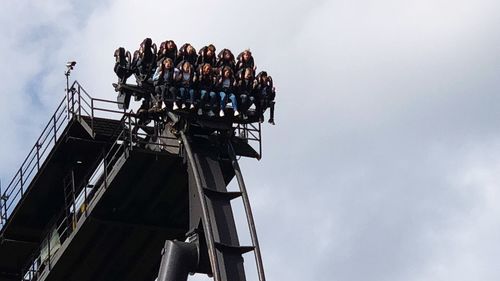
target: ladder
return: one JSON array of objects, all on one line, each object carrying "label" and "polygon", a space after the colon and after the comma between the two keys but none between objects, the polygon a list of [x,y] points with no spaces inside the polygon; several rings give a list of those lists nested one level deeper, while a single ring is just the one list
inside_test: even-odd
[{"label": "ladder", "polygon": [[75,187],[74,172],[72,169],[67,176],[63,180],[64,192],[65,204],[66,218],[67,228],[69,231],[65,234],[68,235],[73,231],[76,221],[76,214],[77,212],[75,203],[76,201]]},{"label": "ladder", "polygon": [[[253,251],[256,262],[259,281],[265,281],[265,278],[261,254],[252,213],[242,174],[235,155],[233,147],[230,143],[222,144],[222,148],[226,147],[239,187],[239,191],[235,192],[228,191],[224,179],[220,161],[216,152],[206,150],[202,151],[192,147],[186,135],[181,131],[181,136],[187,158],[190,189],[195,188],[200,211],[202,228],[205,238],[211,270],[215,281],[246,281],[243,263],[243,254]],[[234,199],[242,197],[253,245],[240,247],[230,201]]]}]

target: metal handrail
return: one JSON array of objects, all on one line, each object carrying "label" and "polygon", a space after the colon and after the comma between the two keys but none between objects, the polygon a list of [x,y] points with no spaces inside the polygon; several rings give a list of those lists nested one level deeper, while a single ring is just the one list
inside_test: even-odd
[{"label": "metal handrail", "polygon": [[[63,121],[61,117],[66,110],[65,102],[66,98],[63,98],[56,110],[43,130],[36,143],[31,149],[5,190],[3,192],[0,196],[4,201],[2,205],[1,215],[4,219],[0,222],[0,226],[3,227],[7,222],[15,207],[17,202],[23,197],[26,192],[28,187],[35,175],[34,172],[36,167],[36,173],[40,170],[42,164],[45,159],[45,152],[48,148],[56,145]],[[49,138],[55,141],[46,142]],[[39,141],[43,138],[42,142]]]},{"label": "metal handrail", "polygon": [[262,156],[262,136],[261,125],[262,124],[258,123],[258,127],[255,125],[251,123],[247,124],[236,124],[234,128],[236,135],[236,137],[238,137],[248,142],[252,142],[253,144],[257,146],[257,148],[253,147],[258,151],[259,156],[259,160]]},{"label": "metal handrail", "polygon": [[[93,181],[99,182],[99,179],[103,177],[107,177],[107,170],[111,168],[111,163],[115,163],[114,159],[122,156],[116,153],[121,150],[125,143],[119,143],[118,140],[123,137],[124,133],[122,132],[115,141],[114,145],[109,150],[107,154],[102,154],[95,163],[99,162],[95,170],[88,174],[84,182],[82,190],[84,195],[83,200],[77,209],[76,201],[80,199],[80,195],[66,206],[57,217],[60,223],[56,223],[54,227],[48,228],[49,230],[42,241],[47,241],[48,248],[50,248],[52,231],[58,234],[59,238],[58,244],[62,245],[73,232],[73,227],[83,215],[87,216],[86,207],[93,202],[95,193],[102,187],[107,188],[107,180],[105,179],[100,187],[93,186],[94,191],[91,193],[87,193],[87,189],[90,183]],[[47,252],[47,257],[43,258],[42,256],[45,242],[44,242],[40,248],[35,252],[35,254],[24,271],[23,280],[28,281],[36,280],[40,273],[44,271],[47,267],[50,271],[53,259],[57,251],[53,252],[49,249]],[[74,212],[74,216],[68,217],[66,213],[66,208],[70,208]],[[78,211],[82,206],[85,206],[85,211],[81,214],[77,215]],[[99,170],[103,170],[101,174],[97,173]],[[110,156],[116,148],[116,151]],[[68,222],[71,217],[72,221]]]},{"label": "metal handrail", "polygon": [[[52,149],[58,142],[62,127],[70,122],[72,116],[86,116],[91,117],[91,129],[94,130],[94,122],[97,112],[106,112],[119,114],[123,114],[126,112],[93,106],[95,101],[104,102],[111,104],[120,104],[120,103],[91,97],[85,89],[80,85],[78,81],[74,81],[71,87],[68,89],[66,94],[59,104],[51,118],[42,131],[35,144],[31,149],[12,179],[0,196],[3,200],[0,209],[0,214],[3,219],[0,222],[0,231],[6,225],[17,204],[25,195],[33,179],[41,168],[47,156],[46,154],[47,150]],[[67,113],[67,118],[62,117]]]}]

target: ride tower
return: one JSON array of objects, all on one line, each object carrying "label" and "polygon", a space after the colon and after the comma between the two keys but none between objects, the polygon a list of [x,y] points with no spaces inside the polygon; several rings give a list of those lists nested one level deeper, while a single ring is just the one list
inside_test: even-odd
[{"label": "ride tower", "polygon": [[[259,116],[250,113],[246,118],[200,116],[186,110],[171,110],[168,106],[157,111],[151,110],[142,115],[127,109],[131,96],[138,100],[149,93],[121,82],[115,86],[120,98],[116,101],[94,98],[76,81],[67,87],[66,93],[12,180],[0,191],[0,281],[119,280],[126,281],[147,280],[172,281],[187,280],[189,274],[207,274],[217,281],[227,280],[234,281],[246,280],[243,254],[253,252],[259,280],[265,280],[261,253],[246,187],[238,162],[239,156],[260,159],[262,155],[262,137]],[[251,237],[252,245],[240,245],[231,202],[238,197],[242,200]],[[228,191],[227,187],[235,177],[239,187],[239,191]]]}]

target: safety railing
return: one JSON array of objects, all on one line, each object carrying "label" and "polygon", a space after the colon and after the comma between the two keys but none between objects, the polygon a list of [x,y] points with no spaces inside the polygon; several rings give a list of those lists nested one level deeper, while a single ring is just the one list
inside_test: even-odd
[{"label": "safety railing", "polygon": [[54,146],[55,146],[67,122],[66,115],[67,109],[66,96],[59,104],[55,112],[51,117],[49,121],[42,131],[35,144],[31,149],[12,179],[1,195],[0,202],[1,202],[0,217],[1,229],[6,224],[10,216],[21,199],[25,194],[31,182],[38,172]]},{"label": "safety railing", "polygon": [[235,136],[247,142],[257,151],[259,155],[259,160],[262,156],[262,142],[261,123],[249,123],[245,124],[235,124],[234,131],[235,129]]},{"label": "safety railing", "polygon": [[24,196],[31,183],[58,140],[69,121],[74,117],[86,116],[90,118],[90,127],[94,132],[94,121],[96,117],[104,117],[119,120],[125,112],[124,110],[117,110],[111,109],[111,104],[115,107],[121,103],[91,97],[83,87],[76,80],[67,91],[67,95],[62,100],[53,114],[34,145],[24,160],[5,190],[0,191],[0,231],[5,226],[18,203]]},{"label": "safety railing", "polygon": [[99,117],[120,120],[126,112],[125,109],[121,110],[116,110],[122,103],[114,101],[97,98],[92,97],[79,83],[78,81],[75,81],[68,90],[67,97],[68,117],[69,119],[73,116],[85,116],[90,117],[90,126],[93,132],[94,130],[94,119]]}]

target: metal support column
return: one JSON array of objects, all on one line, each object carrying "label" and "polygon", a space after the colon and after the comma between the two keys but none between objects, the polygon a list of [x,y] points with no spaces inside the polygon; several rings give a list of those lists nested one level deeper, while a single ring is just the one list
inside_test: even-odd
[{"label": "metal support column", "polygon": [[157,281],[187,281],[189,273],[197,271],[199,256],[199,252],[197,244],[193,243],[167,240],[164,248],[162,251],[162,258],[160,266],[159,275]]}]

